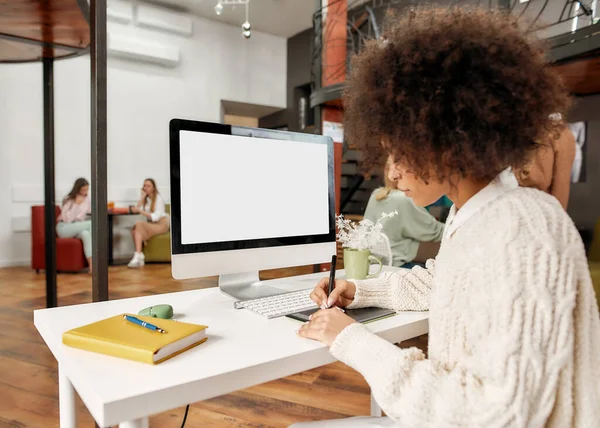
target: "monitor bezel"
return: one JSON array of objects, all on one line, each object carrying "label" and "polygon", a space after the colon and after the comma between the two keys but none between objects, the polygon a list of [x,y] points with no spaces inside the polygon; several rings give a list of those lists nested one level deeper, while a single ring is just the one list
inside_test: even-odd
[{"label": "monitor bezel", "polygon": [[[336,241],[335,216],[334,150],[334,143],[332,139],[321,135],[228,125],[216,123],[182,119],[172,119],[169,124],[170,144],[170,182],[171,204],[171,250],[173,255],[262,248],[327,243]],[[329,229],[327,234],[281,237],[222,242],[183,244],[181,237],[181,190],[180,167],[180,131],[187,131],[251,137],[283,140],[304,143],[323,144],[327,146],[328,188],[328,213]]]}]

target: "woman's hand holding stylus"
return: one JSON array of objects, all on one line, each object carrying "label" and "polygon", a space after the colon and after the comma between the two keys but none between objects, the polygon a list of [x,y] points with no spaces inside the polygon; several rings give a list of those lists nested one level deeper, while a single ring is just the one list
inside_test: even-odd
[{"label": "woman's hand holding stylus", "polygon": [[326,309],[335,306],[343,308],[349,305],[353,301],[356,291],[356,286],[354,283],[344,280],[336,280],[334,289],[332,291],[330,296],[327,295],[329,286],[329,278],[323,278],[317,285],[311,293],[310,298],[322,309]]}]

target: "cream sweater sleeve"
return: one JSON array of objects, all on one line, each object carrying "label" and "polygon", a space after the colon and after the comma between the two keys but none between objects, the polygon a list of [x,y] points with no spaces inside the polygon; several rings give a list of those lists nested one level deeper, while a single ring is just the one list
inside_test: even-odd
[{"label": "cream sweater sleeve", "polygon": [[354,300],[347,308],[351,309],[369,307],[376,307],[392,309],[399,311],[427,311],[429,307],[429,300],[432,286],[435,263],[433,259],[427,261],[425,269],[419,266],[400,272],[386,272],[374,279],[358,281],[353,281],[357,288]]},{"label": "cream sweater sleeve", "polygon": [[[362,324],[355,323],[342,330],[329,350],[333,356],[361,373],[371,387],[373,395],[386,414],[402,426],[417,427],[544,427],[554,405],[561,373],[574,349],[573,311],[575,303],[575,287],[570,286],[576,281],[576,265],[566,249],[562,255],[547,247],[537,246],[528,255],[535,255],[535,260],[520,254],[507,259],[525,264],[513,269],[522,269],[528,273],[521,277],[525,284],[511,283],[509,279],[500,278],[492,285],[506,287],[504,301],[482,299],[479,303],[482,311],[498,314],[491,325],[485,327],[488,332],[483,338],[485,345],[469,350],[470,355],[453,366],[437,365],[429,360],[417,348],[401,349],[372,333]],[[555,308],[550,318],[542,309],[550,305]],[[510,313],[500,313],[500,308],[510,308]],[[397,285],[395,290],[403,290],[405,286]],[[389,294],[397,303],[399,298]],[[396,284],[402,284],[403,280],[395,280]]]}]

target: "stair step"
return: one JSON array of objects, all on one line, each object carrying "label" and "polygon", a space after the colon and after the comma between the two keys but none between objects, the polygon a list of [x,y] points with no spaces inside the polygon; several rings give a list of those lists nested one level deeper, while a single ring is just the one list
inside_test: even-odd
[{"label": "stair step", "polygon": [[378,188],[382,187],[382,185],[381,181],[378,177],[377,179],[365,180],[362,185],[361,188],[365,189],[374,190]]},{"label": "stair step", "polygon": [[[383,186],[379,179],[372,179],[370,180],[365,180],[361,185],[360,189],[372,191]],[[341,177],[341,189],[347,189],[352,179],[353,176],[345,175]]]},{"label": "stair step", "polygon": [[364,215],[364,212],[366,208],[366,202],[361,202],[349,201],[344,208],[343,213],[345,214],[349,214]]},{"label": "stair step", "polygon": [[360,191],[356,191],[352,196],[349,202],[347,203],[358,203],[362,204],[366,206],[370,198],[371,194],[371,192]]},{"label": "stair step", "polygon": [[343,157],[345,160],[350,161],[358,161],[361,159],[361,155],[359,151],[355,150],[348,150],[344,153]]},{"label": "stair step", "polygon": [[358,167],[356,163],[342,163],[342,175],[356,175],[358,172]]},{"label": "stair step", "polygon": [[365,195],[370,196],[370,195],[372,192],[372,190],[363,188],[361,187],[355,191],[354,196],[364,197]]}]

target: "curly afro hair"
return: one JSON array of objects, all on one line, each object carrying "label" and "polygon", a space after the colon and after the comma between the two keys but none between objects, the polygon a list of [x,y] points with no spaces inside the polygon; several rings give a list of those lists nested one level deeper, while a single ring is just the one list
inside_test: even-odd
[{"label": "curly afro hair", "polygon": [[552,114],[564,114],[569,105],[569,97],[560,78],[552,69],[546,57],[544,46],[521,31],[516,19],[505,12],[476,9],[427,7],[415,9],[402,18],[396,20],[387,28],[385,39],[370,42],[364,51],[353,58],[351,71],[344,91],[345,127],[349,143],[361,151],[363,169],[370,173],[388,154],[423,179],[433,178],[442,181],[456,175],[477,180],[490,180],[508,166],[519,168],[547,136],[557,134],[561,122],[549,119]]}]

